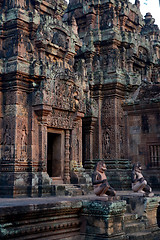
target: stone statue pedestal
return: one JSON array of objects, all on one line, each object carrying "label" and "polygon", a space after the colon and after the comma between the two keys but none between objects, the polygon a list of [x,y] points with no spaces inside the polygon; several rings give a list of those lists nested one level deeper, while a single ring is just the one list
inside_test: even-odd
[{"label": "stone statue pedestal", "polygon": [[85,235],[88,240],[95,239],[99,240],[103,238],[105,239],[112,238],[116,239],[114,240],[119,240],[124,239],[123,222],[123,217],[124,213],[126,210],[126,202],[124,201],[108,201],[103,197],[95,197],[95,200],[89,200],[83,201],[82,216],[82,223],[83,221],[82,230],[82,234]]}]

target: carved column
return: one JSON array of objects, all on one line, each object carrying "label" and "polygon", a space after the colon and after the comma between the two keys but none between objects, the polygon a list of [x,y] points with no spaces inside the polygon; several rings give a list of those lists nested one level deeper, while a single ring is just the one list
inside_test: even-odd
[{"label": "carved column", "polygon": [[79,136],[79,151],[78,156],[79,156],[78,160],[78,164],[79,164],[81,168],[82,166],[82,118],[80,118],[78,122],[79,133],[78,131],[79,135],[78,138]]},{"label": "carved column", "polygon": [[64,170],[64,183],[70,183],[70,169],[69,162],[70,150],[69,152],[70,144],[69,142],[70,138],[70,131],[68,130],[66,130],[65,135],[65,155]]},{"label": "carved column", "polygon": [[39,127],[39,158],[38,167],[39,171],[47,171],[47,126],[45,122],[39,122],[38,129]]},{"label": "carved column", "polygon": [[47,168],[47,117],[50,112],[52,109],[52,107],[47,105],[36,105],[38,106],[34,106],[34,110],[36,113],[38,117],[39,127],[38,125],[39,131],[39,135],[38,133],[39,139],[39,160],[38,164],[40,172],[41,171],[47,171],[46,166]]},{"label": "carved column", "polygon": [[95,117],[85,117],[83,120],[84,137],[83,156],[83,163],[84,167],[88,169],[89,168],[90,170],[91,166],[91,163],[93,159],[93,136],[95,125],[96,121],[97,123],[97,118]]},{"label": "carved column", "polygon": [[82,167],[82,117],[84,117],[84,114],[79,112],[77,112],[75,118],[74,118],[72,134],[72,166],[70,167],[74,168],[78,167]]},{"label": "carved column", "polygon": [[85,58],[87,70],[87,76],[89,81],[92,82],[93,81],[93,77],[92,64],[93,59],[94,55],[95,54],[87,53],[89,52],[85,53]]},{"label": "carved column", "polygon": [[[98,158],[101,159],[102,159],[102,128],[101,124],[102,118],[102,110],[101,112],[102,106],[102,101],[100,96],[98,98],[98,110],[99,108],[98,113],[98,139],[99,137],[98,141],[99,145],[98,148],[99,146],[98,151]],[[99,91],[99,96],[100,94],[101,96],[101,91]]]}]

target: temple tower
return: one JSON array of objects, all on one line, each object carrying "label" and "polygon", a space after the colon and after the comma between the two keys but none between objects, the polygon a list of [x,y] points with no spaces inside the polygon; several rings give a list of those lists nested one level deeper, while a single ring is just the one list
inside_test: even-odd
[{"label": "temple tower", "polygon": [[[144,19],[140,12],[140,1],[135,1],[135,4],[131,4],[128,0],[119,1],[115,0],[108,0],[100,1],[94,0],[90,1],[80,0],[71,0],[66,12],[65,17],[70,25],[71,19],[75,18],[77,23],[79,36],[83,43],[76,59],[84,59],[88,78],[89,90],[87,97],[87,106],[85,116],[83,120],[84,140],[84,144],[83,159],[84,165],[89,172],[94,163],[99,159],[103,159],[113,168],[120,163],[125,163],[124,159],[129,159],[133,162],[140,160],[146,168],[146,162],[144,161],[146,146],[141,157],[137,150],[143,144],[143,139],[135,140],[134,147],[132,141],[134,137],[131,130],[133,128],[129,124],[128,112],[124,106],[127,100],[136,90],[140,86],[145,82],[148,84],[154,84],[159,82],[159,39],[159,30],[157,25],[154,25],[154,20],[149,12]],[[156,133],[154,131],[153,138],[157,141]],[[155,76],[155,70],[157,75]]]},{"label": "temple tower", "polygon": [[0,95],[0,102],[1,116],[0,121],[1,141],[0,151],[1,155],[0,166],[0,196],[15,196],[20,195],[29,196],[47,194],[51,194],[52,185],[59,184],[70,183],[71,173],[76,168],[82,168],[82,120],[85,110],[83,99],[84,92],[81,86],[84,85],[83,80],[73,69],[75,54],[82,44],[76,31],[76,26],[73,28],[63,23],[62,16],[68,4],[64,0],[52,1],[33,1],[3,0],[0,6],[0,80],[1,84]]}]

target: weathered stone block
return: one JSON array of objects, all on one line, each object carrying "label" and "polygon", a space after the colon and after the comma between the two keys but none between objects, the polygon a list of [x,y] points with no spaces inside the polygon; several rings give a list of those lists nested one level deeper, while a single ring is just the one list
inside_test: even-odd
[{"label": "weathered stone block", "polygon": [[83,224],[82,233],[85,234],[86,238],[89,239],[100,239],[104,238],[108,239],[111,238],[119,239],[123,239],[123,215],[126,209],[126,202],[124,201],[112,201],[98,200],[92,201],[94,200],[86,201],[83,201],[82,218],[84,223]]}]

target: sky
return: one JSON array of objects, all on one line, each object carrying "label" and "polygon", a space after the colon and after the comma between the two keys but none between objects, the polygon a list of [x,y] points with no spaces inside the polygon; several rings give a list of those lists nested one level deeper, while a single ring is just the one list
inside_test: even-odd
[{"label": "sky", "polygon": [[[140,3],[140,9],[143,16],[145,16],[146,13],[149,12],[153,15],[152,16],[155,20],[155,24],[157,24],[160,28],[160,9],[159,0],[141,0]],[[135,3],[135,0],[128,0],[132,3]]]},{"label": "sky", "polygon": [[[155,25],[156,23],[159,27],[160,29],[160,11],[159,0],[140,0],[141,4],[140,9],[143,16],[145,16],[146,13],[149,12],[151,13],[153,18],[155,18]],[[128,0],[132,3],[135,3],[135,0]],[[65,0],[68,2],[69,2],[69,0]]]}]

